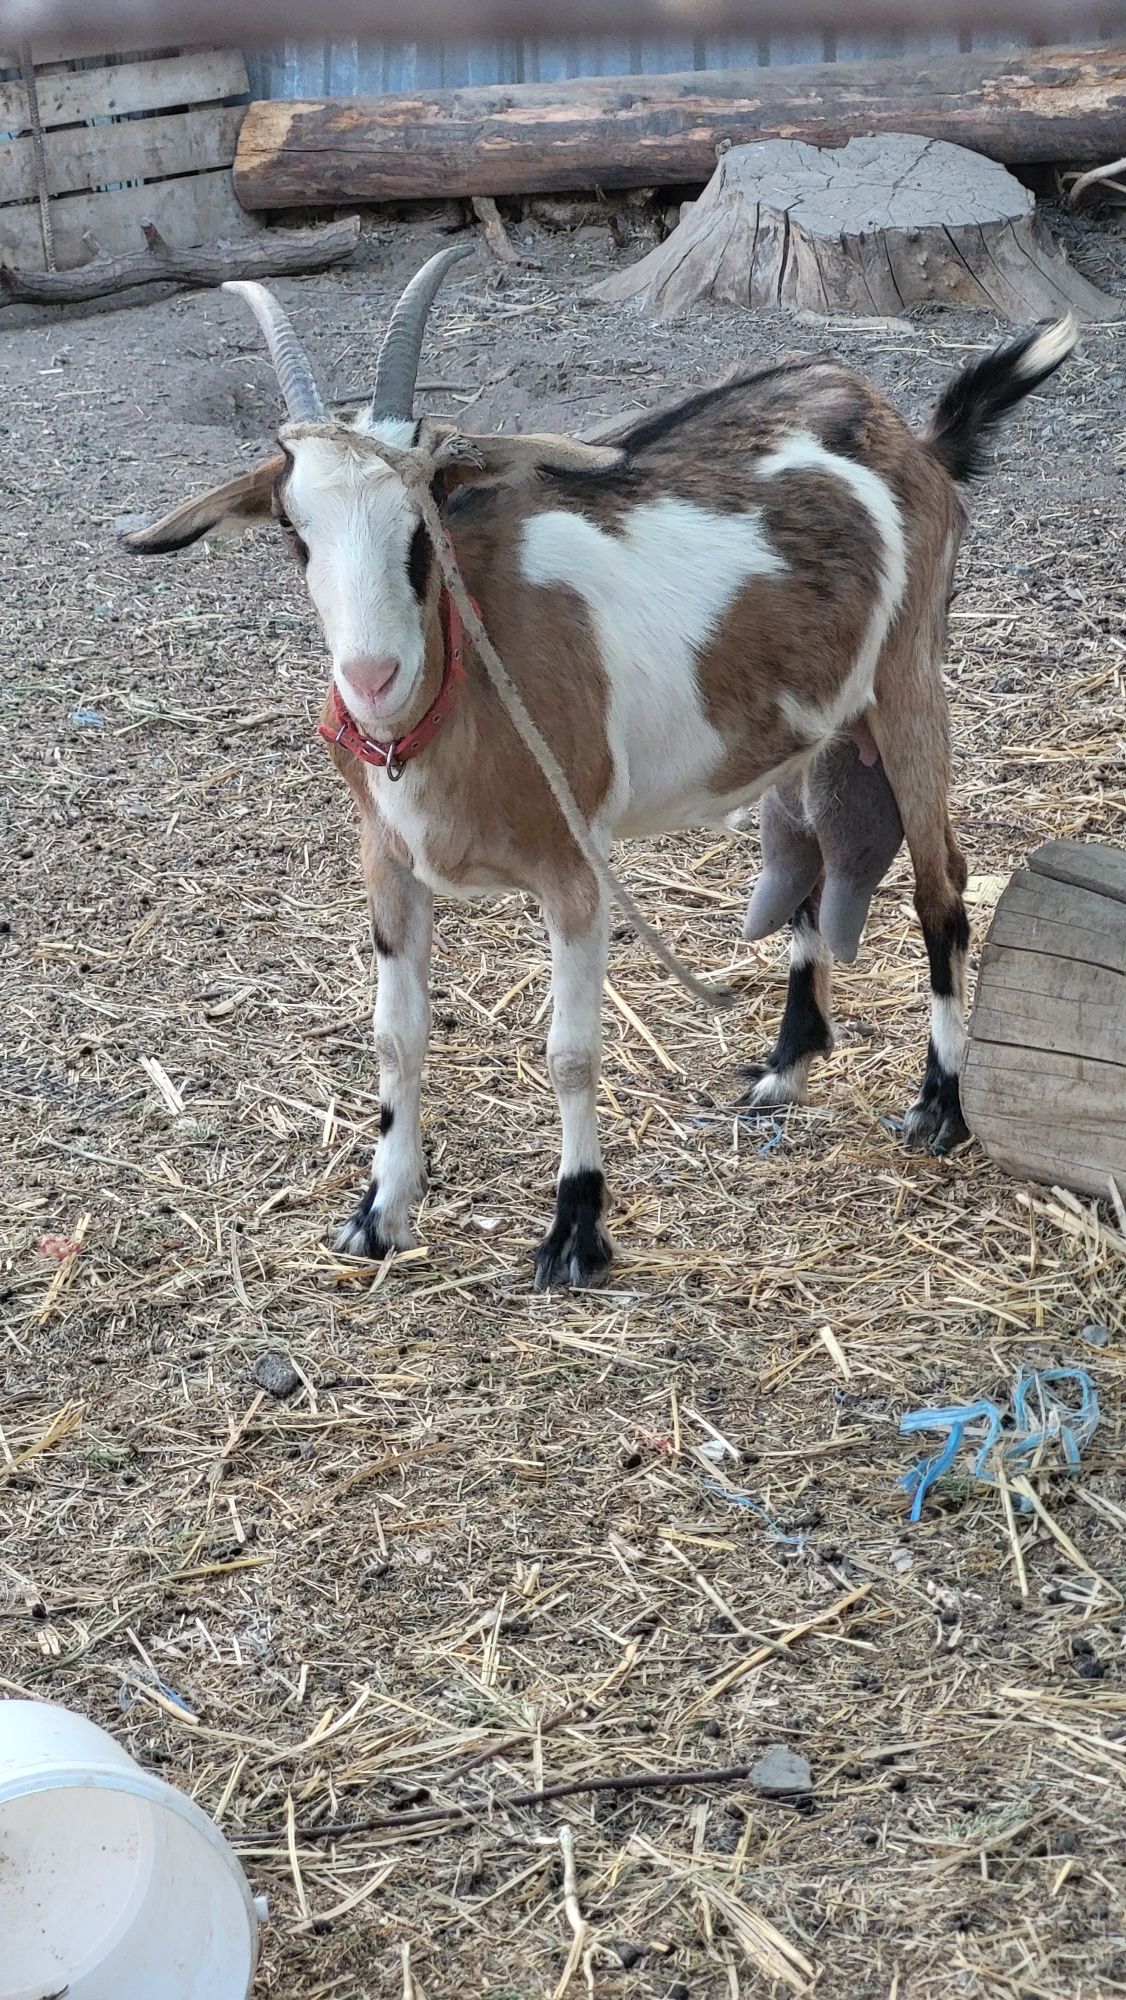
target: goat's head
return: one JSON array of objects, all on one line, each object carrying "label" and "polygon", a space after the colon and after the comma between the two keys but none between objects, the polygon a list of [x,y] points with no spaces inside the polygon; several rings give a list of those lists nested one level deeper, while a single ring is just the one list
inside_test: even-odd
[{"label": "goat's head", "polygon": [[467,251],[457,245],[432,257],[405,289],[380,347],[372,400],[347,422],[331,419],[306,356],[283,309],[264,286],[253,283],[232,283],[223,288],[246,297],[265,335],[289,414],[278,435],[280,456],[123,538],[134,553],[164,553],[187,546],[210,532],[232,532],[272,517],[279,522],[304,570],[309,594],[321,620],[341,698],[362,725],[378,736],[407,711],[419,693],[436,620],[440,582],[415,493],[425,483],[441,501],[459,484],[515,485],[547,472],[607,470],[621,461],[619,451],[552,437],[464,437],[452,426],[417,421],[412,408],[426,316],[444,275]]}]

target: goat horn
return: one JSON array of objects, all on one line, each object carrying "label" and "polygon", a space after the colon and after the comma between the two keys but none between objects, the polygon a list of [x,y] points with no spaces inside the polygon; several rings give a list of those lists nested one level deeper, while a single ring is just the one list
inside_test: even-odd
[{"label": "goat horn", "polygon": [[413,415],[414,396],[426,319],[438,289],[451,266],[469,254],[472,246],[461,243],[433,255],[408,284],[394,310],[379,352],[374,390],[369,414],[374,421],[399,420],[409,421]]},{"label": "goat horn", "polygon": [[222,287],[224,291],[244,297],[250,306],[265,337],[290,419],[294,421],[324,421],[327,414],[311,366],[285,311],[267,288],[253,281],[226,281]]}]

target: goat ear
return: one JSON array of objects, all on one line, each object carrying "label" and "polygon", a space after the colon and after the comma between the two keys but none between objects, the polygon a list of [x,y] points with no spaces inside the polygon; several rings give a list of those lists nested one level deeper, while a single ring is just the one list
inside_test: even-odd
[{"label": "goat ear", "polygon": [[493,487],[525,485],[550,474],[596,475],[611,472],[623,463],[625,454],[617,448],[586,444],[566,437],[547,434],[465,436],[453,431],[445,434],[437,450],[439,488],[447,495],[461,485]]},{"label": "goat ear", "polygon": [[284,455],[278,454],[263,464],[216,487],[201,496],[184,503],[155,522],[129,530],[121,535],[122,546],[136,554],[166,554],[184,549],[207,535],[235,536],[272,518],[274,484],[286,465]]}]

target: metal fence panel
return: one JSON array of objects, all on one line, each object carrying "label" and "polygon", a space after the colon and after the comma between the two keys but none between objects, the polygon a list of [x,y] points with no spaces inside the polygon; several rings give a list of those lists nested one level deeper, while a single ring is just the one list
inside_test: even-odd
[{"label": "metal fence panel", "polygon": [[1018,48],[1020,40],[989,34],[934,33],[925,36],[853,35],[756,36],[751,35],[634,37],[616,36],[448,41],[439,45],[349,40],[287,43],[281,47],[246,54],[253,96],[291,99],[408,93],[412,91],[499,83],[550,82],[584,76],[618,76],[742,68],[837,60],[854,62],[898,55],[918,56],[956,54],[960,48]]}]

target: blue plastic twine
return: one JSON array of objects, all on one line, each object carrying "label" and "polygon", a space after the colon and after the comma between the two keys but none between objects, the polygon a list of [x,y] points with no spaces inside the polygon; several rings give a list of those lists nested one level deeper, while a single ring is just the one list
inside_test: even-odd
[{"label": "blue plastic twine", "polygon": [[[917,1462],[898,1484],[913,1496],[909,1519],[918,1522],[927,1493],[954,1462],[970,1427],[985,1424],[985,1433],[972,1468],[978,1481],[995,1486],[998,1482],[991,1461],[1000,1441],[1005,1461],[1020,1473],[1043,1443],[1059,1441],[1068,1471],[1077,1470],[1082,1450],[1092,1439],[1100,1419],[1098,1398],[1091,1376],[1081,1368],[1033,1370],[1021,1365],[1012,1398],[1013,1427],[1005,1433],[1003,1412],[995,1402],[985,1399],[958,1406],[932,1407],[910,1413],[901,1419],[900,1433],[948,1430],[947,1442],[934,1456]],[[1057,1392],[1063,1385],[1078,1385],[1080,1399],[1078,1409]],[[1029,1401],[1035,1391],[1039,1406],[1038,1412],[1029,1411]],[[1018,1494],[1018,1505],[1026,1511],[1030,1503]]]}]

